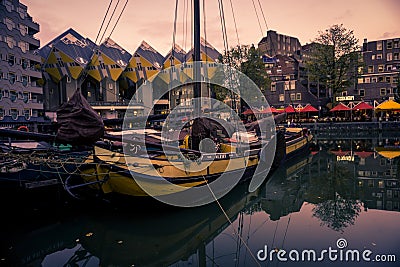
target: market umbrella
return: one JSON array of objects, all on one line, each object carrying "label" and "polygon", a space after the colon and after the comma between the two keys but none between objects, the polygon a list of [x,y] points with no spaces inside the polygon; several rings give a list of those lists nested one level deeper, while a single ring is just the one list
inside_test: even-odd
[{"label": "market umbrella", "polygon": [[294,107],[290,105],[288,106],[284,109],[284,112],[289,113],[294,113],[297,111],[293,108]]},{"label": "market umbrella", "polygon": [[330,110],[330,112],[341,111],[349,111],[352,109],[342,103],[340,101],[340,103]]},{"label": "market umbrella", "polygon": [[281,111],[276,109],[277,108],[275,108],[271,106],[267,108],[262,111],[262,113],[281,113]]},{"label": "market umbrella", "polygon": [[317,109],[311,105],[309,104],[308,104],[303,108],[298,111],[302,113],[311,112],[318,112],[318,109]]},{"label": "market umbrella", "polygon": [[373,108],[374,107],[365,102],[361,102],[359,103],[352,108],[352,110],[372,110]]},{"label": "market umbrella", "polygon": [[241,114],[246,115],[254,115],[255,112],[251,109],[248,109],[246,110]]},{"label": "market umbrella", "polygon": [[376,107],[375,108],[376,111],[387,111],[400,110],[400,104],[392,100],[388,100],[380,104]]}]

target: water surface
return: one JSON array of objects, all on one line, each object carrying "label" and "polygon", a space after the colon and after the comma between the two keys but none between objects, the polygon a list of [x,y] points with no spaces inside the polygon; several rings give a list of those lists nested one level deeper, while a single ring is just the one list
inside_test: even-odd
[{"label": "water surface", "polygon": [[[7,266],[216,266],[400,266],[400,215],[399,211],[400,177],[400,161],[395,152],[386,153],[381,151],[385,144],[392,144],[398,140],[349,139],[317,141],[319,149],[299,156],[289,161],[276,170],[256,192],[248,193],[248,184],[240,184],[219,202],[197,208],[174,208],[152,202],[105,203],[101,201],[73,201],[59,194],[48,195],[26,200],[24,205],[15,205],[13,198],[6,201],[3,223],[0,264]],[[390,262],[376,262],[377,256]],[[366,258],[362,258],[363,252],[368,254]],[[18,215],[12,215],[13,209]]]}]

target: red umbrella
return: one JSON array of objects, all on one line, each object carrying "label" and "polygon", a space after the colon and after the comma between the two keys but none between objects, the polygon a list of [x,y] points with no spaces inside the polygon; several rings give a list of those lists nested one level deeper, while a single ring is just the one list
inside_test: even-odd
[{"label": "red umbrella", "polygon": [[284,112],[289,113],[294,113],[297,111],[290,105],[288,106],[284,109]]},{"label": "red umbrella", "polygon": [[246,115],[253,115],[254,113],[252,109],[248,109],[246,110],[241,114]]},{"label": "red umbrella", "polygon": [[352,108],[352,110],[370,110],[374,109],[374,107],[370,105],[365,102],[361,102],[359,103]]},{"label": "red umbrella", "polygon": [[309,104],[307,104],[304,108],[300,109],[299,113],[300,112],[318,112],[318,110],[316,108]]},{"label": "red umbrella", "polygon": [[358,152],[358,151],[354,153],[361,158],[366,158],[374,154],[373,153],[373,152],[364,151]]},{"label": "red umbrella", "polygon": [[339,103],[339,104],[330,110],[330,112],[339,111],[349,111],[352,109],[342,103]]},{"label": "red umbrella", "polygon": [[267,108],[262,111],[262,113],[281,113],[281,111],[280,111],[275,108],[271,106]]}]

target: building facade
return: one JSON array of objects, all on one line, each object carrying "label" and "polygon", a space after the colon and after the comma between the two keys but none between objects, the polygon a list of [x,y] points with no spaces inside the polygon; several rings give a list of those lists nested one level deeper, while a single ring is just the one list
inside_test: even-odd
[{"label": "building facade", "polygon": [[318,99],[317,95],[312,93],[311,88],[307,84],[307,80],[304,76],[304,65],[302,59],[302,48],[298,39],[290,36],[279,34],[275,31],[270,30],[264,38],[258,43],[258,50],[262,57],[264,63],[266,74],[271,78],[271,87],[265,91],[265,96],[269,104],[277,108],[283,108],[289,105],[296,107],[303,107],[309,103],[315,107],[323,105],[326,101]]},{"label": "building facade", "polygon": [[265,54],[273,58],[275,55],[285,55],[289,56],[294,55],[299,55],[301,49],[301,45],[298,38],[286,35],[280,34],[273,30],[269,30],[266,37],[263,37],[258,44],[258,49],[263,56]]},{"label": "building facade", "polygon": [[364,66],[360,71],[360,75],[357,86],[356,95],[359,99],[369,102],[377,101],[380,102],[394,97],[398,93],[398,89],[400,70],[400,38],[394,38],[390,39],[371,41],[368,42],[365,38],[362,48],[362,55]]},{"label": "building facade", "polygon": [[41,61],[41,57],[35,53],[40,46],[40,41],[35,36],[40,30],[39,24],[34,21],[27,11],[27,6],[23,5],[17,0],[3,0],[0,4],[0,49],[1,53],[0,70],[0,125],[4,127],[26,126],[29,128],[35,128],[38,123],[44,122],[43,116],[43,90],[40,82],[42,75],[40,67]]}]

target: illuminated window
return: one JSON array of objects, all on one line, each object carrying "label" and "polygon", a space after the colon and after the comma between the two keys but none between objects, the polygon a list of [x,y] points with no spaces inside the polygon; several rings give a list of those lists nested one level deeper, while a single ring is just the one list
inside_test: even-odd
[{"label": "illuminated window", "polygon": [[377,50],[382,50],[382,41],[378,41],[377,44]]}]

